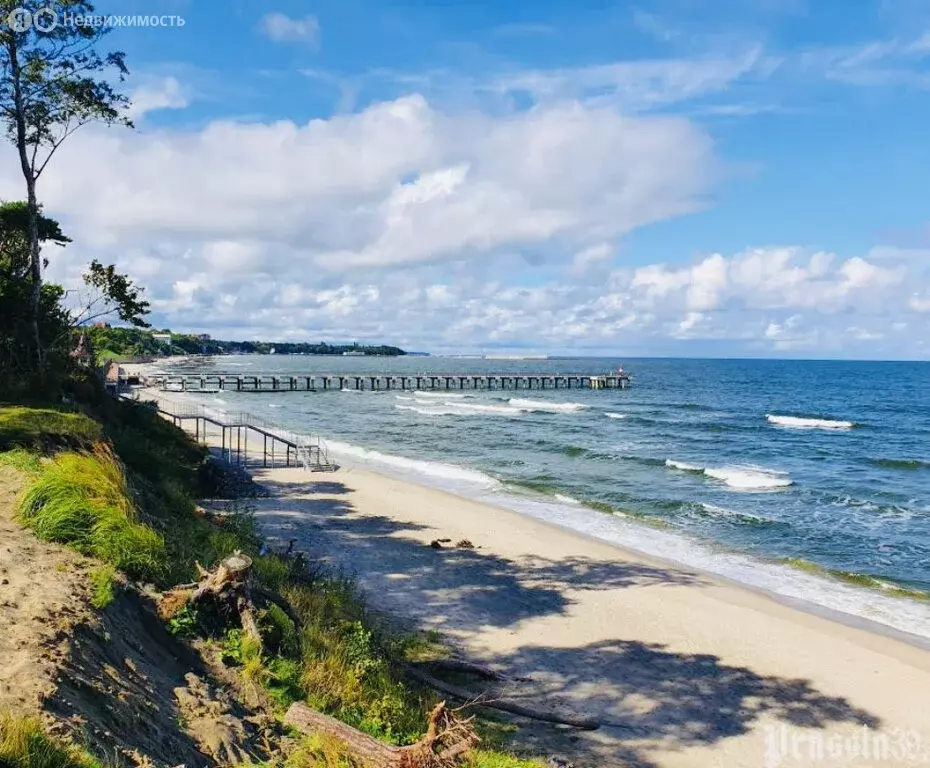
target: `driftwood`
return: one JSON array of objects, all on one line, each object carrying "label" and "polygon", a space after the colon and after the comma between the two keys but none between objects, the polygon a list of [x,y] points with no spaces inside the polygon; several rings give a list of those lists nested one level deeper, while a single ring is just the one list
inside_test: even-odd
[{"label": "driftwood", "polygon": [[470,705],[476,705],[491,708],[532,719],[570,726],[584,730],[597,730],[601,724],[594,719],[527,707],[512,701],[494,696],[488,692],[478,693],[441,680],[415,667],[408,666],[407,670],[410,675],[436,690],[463,701]]},{"label": "driftwood", "polygon": [[300,703],[293,704],[286,713],[283,723],[307,735],[324,735],[341,742],[348,756],[366,768],[453,768],[462,765],[470,750],[479,740],[469,720],[460,720],[443,702],[437,705],[429,716],[427,733],[421,740],[410,746],[398,747],[387,745],[356,729]]}]

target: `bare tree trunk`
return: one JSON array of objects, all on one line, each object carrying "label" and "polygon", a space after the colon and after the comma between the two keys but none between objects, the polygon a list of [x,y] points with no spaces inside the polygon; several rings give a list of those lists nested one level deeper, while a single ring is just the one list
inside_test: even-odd
[{"label": "bare tree trunk", "polygon": [[28,224],[30,249],[31,299],[31,323],[35,353],[37,372],[41,374],[44,361],[44,352],[39,329],[42,280],[42,267],[38,228],[39,217],[36,190],[36,176],[28,154],[27,142],[26,107],[23,97],[22,86],[22,71],[18,56],[18,51],[15,32],[11,32],[8,43],[15,114],[16,134],[16,144],[20,160],[21,169],[27,186]]}]

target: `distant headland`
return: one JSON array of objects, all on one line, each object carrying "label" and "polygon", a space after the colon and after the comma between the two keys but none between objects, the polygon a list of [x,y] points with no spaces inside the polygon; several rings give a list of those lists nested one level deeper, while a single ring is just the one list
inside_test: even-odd
[{"label": "distant headland", "polygon": [[304,342],[230,341],[214,339],[209,334],[193,334],[175,333],[169,330],[152,330],[109,326],[101,324],[86,329],[97,360],[170,355],[300,354],[311,355],[378,356],[402,356],[407,354],[403,349],[388,345],[332,344],[326,342],[314,343]]}]

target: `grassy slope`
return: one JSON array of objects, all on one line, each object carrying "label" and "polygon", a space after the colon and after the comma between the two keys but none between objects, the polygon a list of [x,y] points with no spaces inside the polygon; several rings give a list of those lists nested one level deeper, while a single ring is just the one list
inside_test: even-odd
[{"label": "grassy slope", "polygon": [[[237,549],[252,555],[256,577],[263,585],[284,595],[301,620],[298,628],[274,607],[259,617],[265,649],[251,648],[238,631],[217,626],[215,618],[186,611],[172,620],[172,631],[212,637],[227,662],[239,666],[244,677],[266,689],[282,710],[298,699],[392,744],[410,743],[420,737],[435,696],[404,681],[400,663],[421,649],[423,639],[395,636],[372,618],[350,579],[320,570],[295,569],[291,562],[274,555],[259,556],[260,543],[247,513],[238,512],[213,523],[195,514],[195,498],[223,493],[206,467],[204,450],[146,406],[103,400],[92,419],[79,414],[48,409],[0,406],[0,447],[25,446],[0,454],[0,459],[32,474],[33,480],[20,506],[20,517],[39,537],[66,543],[103,561],[94,578],[94,603],[102,607],[115,596],[117,571],[162,587],[196,580],[195,561],[209,567]],[[475,755],[475,768],[521,768],[538,765],[491,750]],[[311,744],[304,751],[304,766],[328,765],[332,762]]]}]

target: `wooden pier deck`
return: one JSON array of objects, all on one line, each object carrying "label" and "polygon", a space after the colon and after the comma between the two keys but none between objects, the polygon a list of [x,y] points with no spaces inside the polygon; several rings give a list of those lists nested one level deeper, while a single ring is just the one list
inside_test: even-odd
[{"label": "wooden pier deck", "polygon": [[268,374],[243,375],[236,373],[154,373],[142,377],[140,382],[146,386],[168,391],[209,392],[221,391],[262,392],[365,390],[480,390],[613,389],[624,389],[632,384],[628,375],[556,374],[539,373],[535,374],[356,374],[335,374],[323,373],[292,375]]}]

